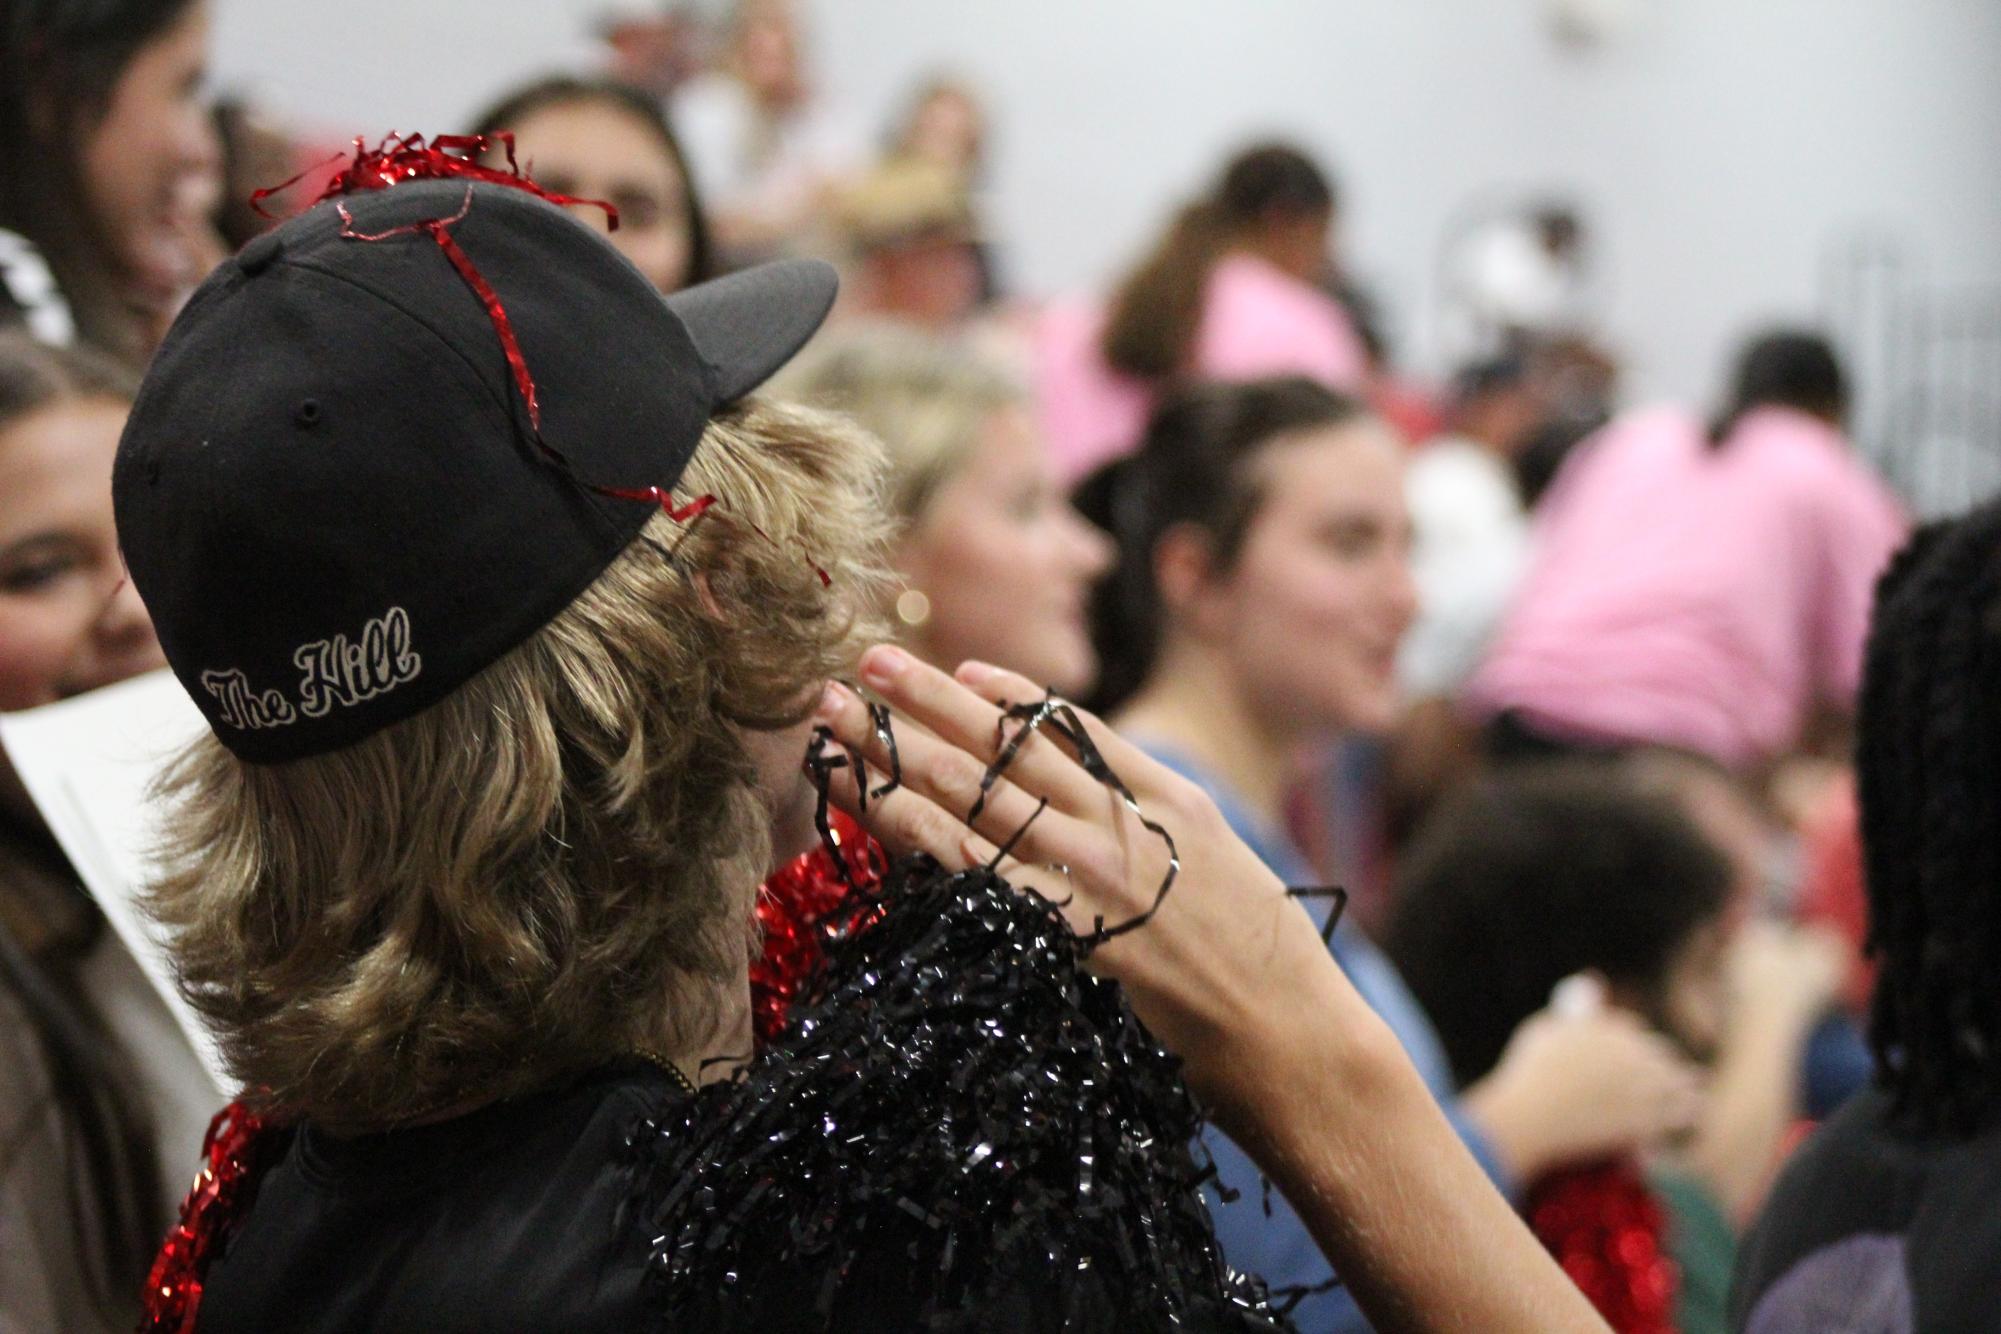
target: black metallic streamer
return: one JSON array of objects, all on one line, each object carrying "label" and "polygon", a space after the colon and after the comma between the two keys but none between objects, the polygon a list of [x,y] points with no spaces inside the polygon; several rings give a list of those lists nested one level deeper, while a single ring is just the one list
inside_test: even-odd
[{"label": "black metallic streamer", "polygon": [[[824,970],[793,1011],[787,1032],[731,1080],[712,1085],[633,1137],[642,1186],[635,1206],[653,1244],[650,1272],[671,1328],[771,1328],[773,1293],[811,1294],[811,1329],[1286,1330],[1292,1325],[1258,1280],[1227,1269],[1200,1191],[1215,1175],[1199,1140],[1203,1117],[1180,1079],[1180,1065],[1134,1017],[1118,984],[1084,967],[1097,945],[1145,924],[1173,884],[1179,863],[1171,835],[1144,813],[1061,699],[1006,709],[1002,737],[981,798],[1036,728],[1048,726],[1166,847],[1170,866],[1152,903],[1139,917],[1079,934],[1045,897],[1011,887],[991,865],[953,872],[920,853],[889,863],[878,883],[848,881],[850,896],[829,919],[873,923],[829,940]],[[899,779],[886,710],[872,717],[892,761],[886,780],[872,787],[862,755],[819,732],[807,758],[824,838],[831,775],[850,768],[864,803],[892,791]]]}]

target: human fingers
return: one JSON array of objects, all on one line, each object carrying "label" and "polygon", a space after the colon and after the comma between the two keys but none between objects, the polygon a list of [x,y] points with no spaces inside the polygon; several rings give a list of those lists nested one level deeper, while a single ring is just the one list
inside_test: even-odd
[{"label": "human fingers", "polygon": [[828,802],[849,814],[894,857],[917,852],[928,854],[950,870],[961,870],[974,863],[964,843],[969,831],[960,819],[912,789],[899,787],[880,795],[864,797],[859,789],[862,779],[853,768],[845,766],[831,770],[825,778]]},{"label": "human fingers", "polygon": [[[1120,735],[1095,714],[1073,705],[1070,710],[1101,758],[1137,797],[1180,795],[1191,784]],[[991,664],[969,660],[958,667],[955,678],[982,698],[996,705],[1036,699],[1044,693],[1027,678]]]},{"label": "human fingers", "polygon": [[1094,840],[1093,830],[1061,812],[1045,808],[1038,795],[1023,790],[1007,775],[991,775],[989,765],[942,737],[893,719],[889,725],[895,745],[894,757],[864,702],[846,687],[834,682],[826,689],[815,716],[838,741],[858,752],[880,772],[896,771],[901,786],[958,819],[962,833],[969,828],[1002,845],[1020,842],[1023,856],[1031,860],[1079,860],[1092,856],[1086,845]]},{"label": "human fingers", "polygon": [[862,800],[858,777],[853,769],[846,767],[831,770],[826,783],[829,801],[852,816],[894,856],[922,851],[953,872],[981,865],[994,870],[1015,890],[1033,892],[1062,914],[1080,934],[1093,926],[1095,899],[1077,893],[1077,879],[1069,865],[1060,861],[1027,861],[1006,852],[971,830],[952,813],[908,786]]},{"label": "human fingers", "polygon": [[[1001,709],[959,681],[892,645],[879,645],[862,655],[860,677],[893,708],[990,766],[1007,750],[1007,773],[1018,785],[1047,798],[1056,809],[1079,815],[1095,811],[1103,804],[1103,787],[1041,727],[1026,735],[1011,729],[1006,740],[1002,737],[1003,717]],[[1033,702],[1045,693],[1029,685],[1009,703]]]}]

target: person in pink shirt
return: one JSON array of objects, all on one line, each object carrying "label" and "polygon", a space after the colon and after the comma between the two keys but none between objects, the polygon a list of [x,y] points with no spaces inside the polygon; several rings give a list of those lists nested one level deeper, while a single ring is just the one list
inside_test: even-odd
[{"label": "person in pink shirt", "polygon": [[1134,447],[1161,387],[1180,380],[1239,380],[1289,373],[1305,375],[1339,391],[1357,391],[1366,377],[1367,353],[1350,317],[1323,285],[1330,272],[1336,197],[1332,183],[1312,160],[1294,147],[1273,143],[1247,149],[1232,159],[1209,194],[1181,212],[1147,258],[1125,278],[1107,306],[1056,302],[1045,313],[1036,334],[1035,373],[1047,435],[1064,476],[1076,479]]},{"label": "person in pink shirt", "polygon": [[1740,358],[1727,410],[1710,429],[1681,412],[1649,409],[1614,421],[1569,459],[1538,511],[1530,569],[1466,697],[1474,713],[1493,721],[1496,751],[1662,745],[1703,753],[1737,770],[1751,769],[1785,755],[1821,709],[1844,715],[1853,707],[1874,580],[1906,533],[1905,513],[1883,484],[1855,456],[1842,434],[1847,385],[1830,345],[1811,333],[1777,332],[1753,341]]}]

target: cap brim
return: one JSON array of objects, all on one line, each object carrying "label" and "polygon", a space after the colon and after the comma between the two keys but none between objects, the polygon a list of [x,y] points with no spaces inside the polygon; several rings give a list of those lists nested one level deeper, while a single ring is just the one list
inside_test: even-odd
[{"label": "cap brim", "polygon": [[708,368],[715,407],[735,401],[765,382],[803,347],[824,321],[838,292],[838,276],[833,266],[817,259],[773,261],[695,286],[666,298],[666,304],[683,323]]}]

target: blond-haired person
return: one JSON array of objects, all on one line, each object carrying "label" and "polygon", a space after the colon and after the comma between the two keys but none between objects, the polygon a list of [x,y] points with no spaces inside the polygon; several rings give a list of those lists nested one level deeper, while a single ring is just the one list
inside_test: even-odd
[{"label": "blond-haired person", "polygon": [[[636,1125],[671,1113],[708,1056],[740,1051],[751,898],[768,850],[767,811],[798,782],[799,729],[815,716],[857,748],[880,744],[855,695],[822,683],[852,667],[876,590],[875,449],[828,420],[745,399],[812,332],[834,295],[824,266],[774,265],[662,300],[590,230],[522,191],[453,181],[409,183],[307,212],[218,271],[190,305],[155,363],[120,451],[114,489],[123,546],[168,658],[213,728],[176,771],[178,869],[157,891],[187,987],[280,1139],[202,1282],[199,1329],[631,1329],[659,1319],[645,1232],[629,1209]],[[1252,1144],[1387,1328],[1595,1329],[1588,1310],[1457,1146],[1407,1062],[1329,960],[1309,920],[1193,788],[1085,720],[1142,807],[1178,830],[1182,888],[1152,923],[1097,953],[1243,1143]],[[960,820],[962,779],[992,755],[1001,696],[1024,697],[1025,679],[972,666],[957,681],[893,648],[862,653],[859,676],[906,718],[904,788],[868,806],[878,836],[956,865],[993,854]],[[1156,893],[1160,858],[1067,750],[1039,737],[992,792],[995,821],[1049,799],[1017,853],[1070,868],[1077,918],[1134,916]],[[815,1306],[824,1274],[750,1293],[756,1328],[912,1328],[894,1293],[844,1292],[830,1313]],[[1231,1313],[1190,1309],[1188,1327],[1230,1327]]]},{"label": "blond-haired person", "polygon": [[1057,478],[1024,385],[996,358],[964,342],[938,339],[896,325],[870,323],[837,328],[821,336],[778,381],[778,391],[850,416],[883,442],[889,456],[886,501],[897,526],[890,552],[894,575],[893,622],[905,645],[930,662],[948,669],[969,658],[1000,664],[1069,696],[1087,695],[1098,673],[1085,615],[1091,584],[1110,566],[1111,543],[1072,508]]}]

